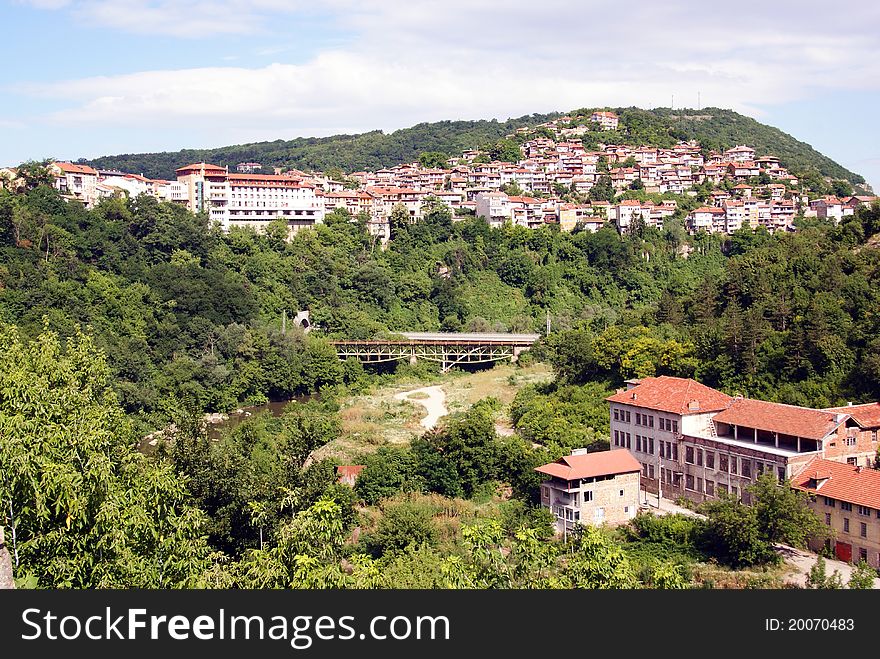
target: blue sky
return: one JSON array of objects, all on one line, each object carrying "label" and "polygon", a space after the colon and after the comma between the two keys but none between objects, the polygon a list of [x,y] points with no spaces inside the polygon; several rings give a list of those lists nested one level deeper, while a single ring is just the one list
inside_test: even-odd
[{"label": "blue sky", "polygon": [[512,116],[595,105],[668,106],[674,93],[677,105],[696,105],[698,91],[704,105],[729,107],[785,130],[862,175],[880,190],[880,147],[875,116],[880,103],[880,42],[875,35],[880,9],[872,3],[844,0],[832,5],[809,0],[739,1],[734,9],[706,11],[704,2],[632,0],[625,5],[594,0],[491,1],[481,0],[91,0],[0,0],[4,37],[0,49],[0,165],[47,157],[68,159],[118,153],[227,145],[240,142],[406,127],[422,121]]}]

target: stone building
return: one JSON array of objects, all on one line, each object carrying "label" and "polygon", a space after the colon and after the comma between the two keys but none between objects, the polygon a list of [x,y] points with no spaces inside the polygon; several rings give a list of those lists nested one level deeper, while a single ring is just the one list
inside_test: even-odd
[{"label": "stone building", "polygon": [[543,465],[534,469],[550,478],[541,484],[541,503],[555,515],[557,531],[561,533],[574,528],[578,523],[600,525],[604,523],[613,524],[625,523],[636,515],[639,503],[641,465],[628,450],[616,450],[587,453],[585,449],[579,449],[555,462]]}]

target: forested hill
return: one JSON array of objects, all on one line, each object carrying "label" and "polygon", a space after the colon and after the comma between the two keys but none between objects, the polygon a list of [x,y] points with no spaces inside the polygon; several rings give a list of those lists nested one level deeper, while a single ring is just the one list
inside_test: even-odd
[{"label": "forested hill", "polygon": [[[173,178],[175,169],[193,162],[206,161],[223,166],[249,161],[261,163],[264,167],[283,166],[300,169],[325,171],[332,168],[340,168],[346,172],[378,169],[416,160],[422,152],[440,152],[452,157],[467,149],[487,148],[519,127],[534,127],[562,115],[558,114],[533,114],[502,122],[491,120],[424,123],[388,134],[378,130],[362,134],[274,141],[206,149],[188,149],[175,152],[106,156],[89,161],[93,166],[103,169],[116,169],[158,178]],[[680,139],[695,139],[708,149],[725,149],[742,143],[755,147],[760,155],[775,155],[794,173],[802,175],[818,175],[847,180],[856,184],[864,183],[864,178],[848,170],[810,146],[779,130],[733,111],[716,108],[690,110],[615,108],[621,119],[621,130],[587,134],[585,144],[591,149],[599,139],[608,143],[648,144],[663,147],[670,146]],[[589,118],[589,107],[568,114]]]},{"label": "forested hill", "polygon": [[320,138],[299,138],[230,146],[211,149],[187,149],[176,152],[168,152],[107,156],[88,161],[95,167],[113,169],[142,174],[149,177],[172,178],[176,169],[190,163],[206,161],[217,165],[234,167],[239,162],[259,162],[265,167],[284,166],[307,170],[324,171],[333,168],[340,168],[345,171],[374,170],[416,160],[421,152],[441,152],[452,156],[466,150],[493,143],[522,126],[534,126],[552,119],[559,115],[539,115],[535,114],[500,122],[496,120],[462,121],[445,121],[421,124],[387,134],[379,130],[353,135],[338,135]]}]

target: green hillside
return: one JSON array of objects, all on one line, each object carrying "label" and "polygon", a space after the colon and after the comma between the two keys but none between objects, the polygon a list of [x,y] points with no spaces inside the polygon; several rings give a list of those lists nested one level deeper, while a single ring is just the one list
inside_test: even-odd
[{"label": "green hillside", "polygon": [[[340,135],[322,138],[301,138],[206,149],[190,149],[172,152],[107,156],[88,161],[95,167],[141,173],[147,176],[167,178],[173,177],[175,169],[191,162],[206,161],[223,166],[246,161],[260,162],[264,167],[283,166],[307,170],[325,170],[338,167],[345,171],[373,170],[415,160],[424,152],[439,152],[452,156],[468,149],[485,147],[493,144],[519,127],[534,126],[561,115],[557,114],[540,115],[536,114],[508,120],[448,121],[420,124],[388,134],[376,131],[355,135]],[[823,176],[847,180],[855,184],[865,183],[863,177],[850,171],[808,145],[777,129],[735,112],[717,108],[690,110],[615,108],[621,119],[621,131],[586,134],[584,142],[590,149],[600,142],[670,146],[680,139],[695,139],[708,149],[725,149],[742,143],[756,148],[759,154],[775,155],[795,174],[810,176]],[[589,107],[569,114],[589,114]]]}]

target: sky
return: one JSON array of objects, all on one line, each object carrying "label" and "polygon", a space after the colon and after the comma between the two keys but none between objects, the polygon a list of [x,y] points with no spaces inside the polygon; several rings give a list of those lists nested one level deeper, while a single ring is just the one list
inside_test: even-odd
[{"label": "sky", "polygon": [[714,106],[734,109],[790,133],[863,176],[880,191],[880,140],[876,124],[880,98],[880,4],[864,1],[767,0],[709,4],[701,0],[540,0],[0,0],[0,166],[42,158],[71,159],[121,153],[173,150],[381,129],[390,131],[427,121],[509,117],[595,106],[683,107]]}]

